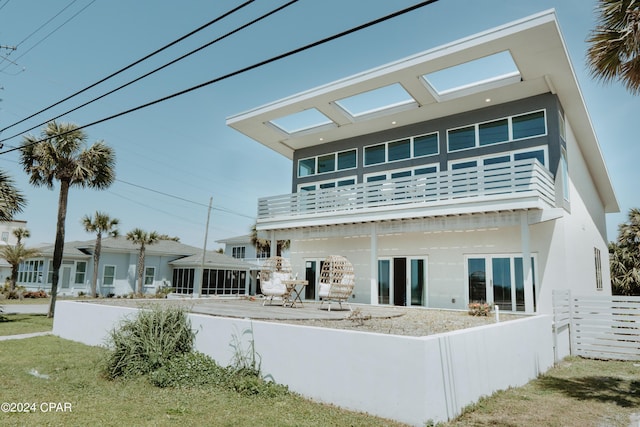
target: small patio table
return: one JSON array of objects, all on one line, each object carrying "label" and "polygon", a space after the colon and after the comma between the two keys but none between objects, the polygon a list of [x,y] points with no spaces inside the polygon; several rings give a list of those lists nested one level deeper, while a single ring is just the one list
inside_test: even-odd
[{"label": "small patio table", "polygon": [[287,286],[287,291],[288,297],[286,303],[290,304],[290,307],[296,307],[296,303],[299,303],[301,307],[303,307],[303,303],[301,299],[301,294],[302,292],[308,284],[308,280],[302,280],[294,279],[292,280],[284,280],[281,282]]}]

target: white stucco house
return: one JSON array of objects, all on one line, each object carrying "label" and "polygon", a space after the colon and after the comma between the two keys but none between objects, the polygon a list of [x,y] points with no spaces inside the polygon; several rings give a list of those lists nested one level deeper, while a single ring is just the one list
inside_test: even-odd
[{"label": "white stucco house", "polygon": [[[202,295],[236,295],[248,293],[250,281],[248,273],[255,267],[241,260],[208,251],[203,264],[202,259],[203,249],[170,240],[161,240],[145,248],[145,264],[143,276],[143,292],[147,295],[154,295],[158,290],[169,286],[175,294],[186,295],[193,295],[194,290]],[[102,296],[123,296],[136,292],[138,254],[140,247],[123,237],[102,238],[102,247],[98,270],[97,293]],[[63,259],[59,278],[58,295],[67,295],[90,294],[93,271],[93,253],[96,240],[66,242],[64,246]],[[26,260],[20,265],[17,284],[29,290],[43,289],[50,292],[52,280],[52,264],[54,245],[40,247],[41,257]]]},{"label": "white stucco house", "polygon": [[506,311],[533,313],[552,311],[551,294],[554,289],[570,289],[582,294],[611,294],[605,216],[620,208],[553,9],[285,98],[227,118],[227,125],[292,160],[291,193],[265,196],[258,201],[257,230],[268,239],[290,239],[292,268],[311,281],[305,297],[317,300],[317,277],[322,259],[331,253],[345,256],[354,264],[356,279],[353,302],[463,309],[472,301],[487,301]]}]

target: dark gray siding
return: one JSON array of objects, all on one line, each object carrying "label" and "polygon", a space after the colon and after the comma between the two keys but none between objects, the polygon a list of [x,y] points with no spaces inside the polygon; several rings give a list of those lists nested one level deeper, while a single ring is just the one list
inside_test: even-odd
[{"label": "dark gray siding", "polygon": [[[296,192],[299,184],[331,180],[357,175],[359,184],[362,180],[363,175],[387,170],[408,168],[421,165],[438,163],[441,171],[445,171],[449,161],[488,155],[546,145],[548,151],[550,171],[555,175],[560,157],[560,149],[562,142],[559,136],[559,123],[558,112],[563,110],[556,96],[549,93],[509,103],[491,106],[485,108],[406,126],[399,127],[372,134],[347,139],[298,150],[294,153],[293,166],[292,192]],[[545,110],[547,135],[449,153],[447,153],[447,130],[539,110]],[[439,139],[439,154],[431,156],[410,159],[365,167],[363,165],[364,147],[375,144],[431,133],[437,131]],[[298,160],[310,157],[357,148],[357,168],[348,170],[319,174],[298,179],[297,174]]]}]

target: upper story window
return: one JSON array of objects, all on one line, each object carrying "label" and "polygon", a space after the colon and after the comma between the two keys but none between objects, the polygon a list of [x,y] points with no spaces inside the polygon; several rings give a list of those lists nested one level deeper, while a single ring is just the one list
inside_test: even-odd
[{"label": "upper story window", "polygon": [[298,160],[298,177],[304,177],[319,174],[355,168],[357,164],[357,160],[356,149],[331,153]]},{"label": "upper story window", "polygon": [[1,236],[1,240],[4,242],[8,242],[9,232],[3,231],[5,232],[2,232]]},{"label": "upper story window", "polygon": [[471,125],[459,128],[447,130],[448,151],[452,152],[527,138],[544,135],[546,134],[546,129],[545,110],[534,112]]},{"label": "upper story window", "polygon": [[425,135],[413,136],[409,138],[372,145],[364,148],[364,166],[370,166],[385,163],[438,154],[438,133],[431,133]]},{"label": "upper story window", "polygon": [[233,258],[244,259],[245,257],[245,250],[246,250],[245,246],[240,246],[236,247],[233,247],[232,250],[232,256]]},{"label": "upper story window", "polygon": [[309,191],[315,191],[315,190],[332,188],[341,187],[352,186],[356,184],[356,177],[349,177],[341,178],[337,180],[331,180],[309,183],[302,184],[298,186],[298,192]]},{"label": "upper story window", "polygon": [[478,167],[481,166],[487,166],[521,160],[534,158],[538,160],[541,164],[546,166],[548,164],[547,157],[547,151],[546,147],[537,147],[537,148],[508,152],[490,156],[476,157],[449,162],[449,170],[455,170]]}]

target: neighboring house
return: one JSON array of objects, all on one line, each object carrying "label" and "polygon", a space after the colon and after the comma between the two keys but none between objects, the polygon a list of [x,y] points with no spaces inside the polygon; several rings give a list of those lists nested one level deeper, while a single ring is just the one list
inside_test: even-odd
[{"label": "neighboring house", "polygon": [[[102,296],[127,295],[136,292],[137,268],[139,246],[122,237],[102,239],[102,247],[98,274],[97,293]],[[178,283],[174,282],[176,275],[172,263],[178,260],[188,260],[203,253],[201,249],[170,240],[162,240],[154,244],[147,246],[145,252],[145,270],[143,276],[144,283],[143,288],[144,293],[152,295],[164,287],[173,287],[176,293],[192,293],[193,288],[185,287],[180,275]],[[58,288],[59,295],[77,295],[81,292],[85,294],[89,294],[93,272],[93,253],[95,240],[69,242],[65,243]],[[18,285],[24,286],[28,289],[41,289],[50,290],[52,281],[52,271],[53,245],[41,247],[42,257],[27,260],[21,264],[18,277]],[[223,258],[234,262],[233,271],[249,271],[252,266],[219,254]],[[201,275],[192,275],[191,282],[199,286]]]},{"label": "neighboring house", "polygon": [[[206,253],[204,265],[202,261],[202,250],[201,253],[169,262],[173,269],[173,282],[174,292],[180,294],[193,294],[194,289],[199,289],[202,296],[216,295],[244,295],[255,294],[250,290],[255,289],[256,272],[260,267],[220,253],[210,251]],[[196,277],[202,277],[201,283],[197,282]]]},{"label": "neighboring house", "polygon": [[[27,221],[17,220],[11,221],[0,221],[0,245],[17,245],[17,240],[12,231],[19,228],[27,228]],[[11,265],[4,259],[0,258],[0,277],[2,280],[0,283],[1,286],[11,275]],[[24,240],[22,243],[25,244]]]},{"label": "neighboring house", "polygon": [[553,289],[570,289],[583,294],[611,294],[605,216],[620,209],[554,13],[550,10],[227,118],[227,124],[293,161],[292,193],[258,200],[257,230],[273,239],[289,239],[292,268],[310,280],[306,296],[317,300],[317,279],[322,259],[329,254],[344,255],[354,264],[356,279],[353,302],[463,309],[472,301],[488,301],[507,311],[550,313]]}]

